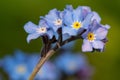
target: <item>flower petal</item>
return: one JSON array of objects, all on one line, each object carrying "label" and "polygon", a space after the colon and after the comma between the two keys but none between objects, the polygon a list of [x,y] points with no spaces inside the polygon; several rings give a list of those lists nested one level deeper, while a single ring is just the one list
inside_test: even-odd
[{"label": "flower petal", "polygon": [[74,29],[69,27],[64,26],[62,30],[63,32],[63,34],[70,34],[68,35],[73,36],[77,35],[77,30]]},{"label": "flower petal", "polygon": [[55,31],[57,31],[59,27],[54,25],[54,21],[52,21],[48,19],[46,19],[47,21],[47,23],[50,27],[52,29]]},{"label": "flower petal", "polygon": [[[3,60],[4,65],[3,63],[2,66],[5,71],[5,72],[9,73],[13,71],[10,69],[14,69],[12,68],[14,67],[16,63],[15,63],[13,58],[10,56],[5,56],[5,58]],[[8,68],[8,66],[9,66],[9,67]]]},{"label": "flower petal", "polygon": [[106,24],[107,25],[103,25],[106,29],[110,29],[110,25]]},{"label": "flower petal", "polygon": [[66,5],[66,9],[70,11],[73,11],[73,9],[72,5]]},{"label": "flower petal", "polygon": [[45,16],[45,19],[47,23],[49,26],[50,27],[56,32],[58,29],[59,27],[60,29],[61,25],[59,26],[55,24],[56,20],[60,19],[60,21],[62,16],[63,18],[63,12],[60,12],[55,9],[54,9],[50,11],[48,15]]},{"label": "flower petal", "polygon": [[85,31],[81,36],[83,36],[81,37],[85,39],[87,36],[89,32],[89,30]]},{"label": "flower petal", "polygon": [[17,63],[24,61],[23,62],[26,60],[26,55],[22,52],[23,51],[17,50],[14,52],[15,59],[17,60]]},{"label": "flower petal", "polygon": [[29,34],[27,38],[27,41],[29,44],[30,40],[35,39],[37,39],[40,35],[41,34],[34,33],[33,34]]},{"label": "flower petal", "polygon": [[77,9],[73,11],[73,17],[74,21],[80,21],[78,22],[82,21],[82,17],[83,19],[82,14],[82,9],[83,8],[79,7]]},{"label": "flower petal", "polygon": [[91,23],[91,20],[93,16],[93,13],[89,13],[86,17],[82,23],[83,24],[83,28],[87,29],[88,28],[90,23]]},{"label": "flower petal", "polygon": [[44,17],[48,20],[54,21],[58,18],[57,11],[58,13],[57,9],[54,9],[52,10],[48,13],[49,14]]},{"label": "flower petal", "polygon": [[108,32],[108,31],[105,27],[102,27],[98,28],[95,32],[96,36],[97,37],[95,38],[100,40],[105,38]]},{"label": "flower petal", "polygon": [[50,31],[47,31],[47,35],[49,36],[49,39],[52,39],[53,35],[54,35],[52,30],[48,30]]},{"label": "flower petal", "polygon": [[99,24],[101,20],[101,19],[98,13],[94,12],[93,11],[93,16],[91,20],[93,20],[91,21],[96,20]]},{"label": "flower petal", "polygon": [[93,50],[92,46],[90,42],[88,40],[84,39],[83,41],[82,50],[84,52],[88,52]]},{"label": "flower petal", "polygon": [[67,10],[65,10],[65,14],[63,18],[63,20],[66,25],[71,25],[73,21],[72,16],[72,12],[71,12]]},{"label": "flower petal", "polygon": [[86,6],[82,6],[82,13],[84,19],[90,11],[91,13],[91,11],[90,7]]},{"label": "flower petal", "polygon": [[44,27],[49,28],[49,26],[47,24],[46,20],[43,19],[39,21],[39,26],[37,27]]},{"label": "flower petal", "polygon": [[100,27],[102,27],[101,24],[98,23],[97,20],[93,20],[92,23],[89,28],[91,32],[97,31],[96,30]]},{"label": "flower petal", "polygon": [[33,24],[35,23],[29,22],[25,24],[24,28],[27,33],[34,33],[36,31],[37,25]]},{"label": "flower petal", "polygon": [[97,40],[93,42],[92,41],[92,46],[96,49],[103,49],[104,47],[104,43],[101,41],[97,41]]}]

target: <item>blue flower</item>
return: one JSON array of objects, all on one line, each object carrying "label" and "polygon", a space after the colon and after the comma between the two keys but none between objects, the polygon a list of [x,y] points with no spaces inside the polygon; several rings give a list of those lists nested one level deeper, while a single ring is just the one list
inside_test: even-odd
[{"label": "blue flower", "polygon": [[98,50],[103,51],[104,47],[105,44],[102,40],[106,38],[107,32],[108,34],[109,25],[103,25],[99,24],[96,20],[94,20],[90,28],[82,35],[84,39],[83,41],[82,50],[83,52],[92,51],[93,51],[93,47],[95,49],[100,49]]},{"label": "blue flower", "polygon": [[49,26],[50,27],[56,32],[61,26],[62,28],[63,22],[63,18],[62,20],[63,14],[64,13],[57,10],[58,9],[54,9],[52,10],[46,15],[44,19],[46,20]]},{"label": "blue flower", "polygon": [[39,25],[36,25],[31,22],[26,23],[24,27],[25,31],[29,34],[27,38],[27,41],[29,44],[30,40],[35,39],[36,39],[41,36],[46,35],[51,39],[53,36],[53,31],[49,29],[49,27],[45,21],[46,20],[40,20],[40,21]]},{"label": "blue flower", "polygon": [[73,9],[72,5],[66,5],[66,8],[64,8],[70,11],[73,11]]},{"label": "blue flower", "polygon": [[83,68],[83,67],[86,63],[86,60],[84,56],[79,54],[74,54],[71,52],[64,52],[64,53],[60,55],[60,56],[55,59],[55,63],[58,68],[59,68],[68,75],[72,75],[76,73],[78,71]]},{"label": "blue flower", "polygon": [[3,59],[3,63],[4,63],[2,66],[3,70],[8,74],[11,80],[27,80],[33,69],[32,67],[32,70],[30,66],[31,66],[33,65],[28,63],[31,63],[29,61],[35,60],[33,58],[29,58],[29,56],[24,54],[24,53],[20,51],[16,51],[14,56],[13,57],[9,56],[7,56]]},{"label": "blue flower", "polygon": [[42,67],[37,74],[36,79],[41,80],[60,80],[60,74],[59,70],[54,66],[56,65],[54,65],[49,61],[47,61]]},{"label": "blue flower", "polygon": [[81,32],[83,29],[87,29],[91,23],[91,20],[93,16],[93,13],[88,11],[87,13],[84,8],[85,7],[80,7],[76,8],[76,9],[71,11],[69,8],[68,8],[64,10],[63,23],[66,25],[64,26],[63,27],[63,34],[68,34],[72,36],[74,36]]}]

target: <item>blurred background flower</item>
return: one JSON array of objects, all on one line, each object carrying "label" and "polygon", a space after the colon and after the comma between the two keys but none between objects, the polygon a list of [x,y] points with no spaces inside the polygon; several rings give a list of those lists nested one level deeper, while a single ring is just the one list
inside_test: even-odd
[{"label": "blurred background flower", "polygon": [[62,52],[66,51],[70,51],[74,50],[75,42],[76,41],[71,41],[73,42],[70,42],[62,46],[61,49]]},{"label": "blurred background flower", "polygon": [[80,68],[81,70],[82,66],[83,68],[86,63],[86,61],[84,57],[81,56],[83,55],[75,55],[74,53],[70,52],[64,52],[66,53],[62,52],[64,53],[60,54],[60,56],[56,57],[55,64],[68,75],[70,75],[75,74]]},{"label": "blurred background flower", "polygon": [[61,80],[60,77],[61,77],[60,74],[59,69],[57,67],[56,68],[54,64],[49,61],[45,63],[38,73],[36,77],[37,77],[38,80]]},{"label": "blurred background flower", "polygon": [[28,65],[29,59],[32,59],[27,56],[27,55],[20,51],[18,51],[14,53],[16,54],[13,56],[5,56],[5,59],[4,57],[2,67],[4,70],[8,75],[11,80],[24,80],[28,79],[28,77],[32,71],[32,69],[30,69],[29,65],[30,67],[29,63]]},{"label": "blurred background flower", "polygon": [[[88,80],[86,79],[90,80],[91,78],[89,77],[91,77],[93,73],[93,69],[92,68],[88,63],[87,59],[86,59],[85,55],[84,55],[80,53],[75,53],[68,51],[64,52],[60,53],[60,54],[57,58],[56,56],[55,62],[56,66],[61,70],[62,73],[63,71],[63,75],[69,76],[66,78],[69,78],[69,77],[74,75],[75,80],[77,77],[77,80]],[[68,79],[64,79],[66,80]]]}]

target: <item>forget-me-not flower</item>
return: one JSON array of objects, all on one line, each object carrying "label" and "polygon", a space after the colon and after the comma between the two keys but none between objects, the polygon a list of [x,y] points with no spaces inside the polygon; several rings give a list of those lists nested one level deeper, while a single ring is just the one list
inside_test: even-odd
[{"label": "forget-me-not flower", "polygon": [[28,67],[31,65],[28,65],[28,61],[29,61],[27,57],[27,55],[26,55],[22,52],[21,51],[17,51],[16,53],[15,51],[15,56],[11,57],[13,56],[6,56],[3,60],[4,65],[3,63],[2,66],[2,67],[4,71],[8,74],[11,80],[27,80],[29,76],[32,71],[33,70]]},{"label": "forget-me-not flower", "polygon": [[72,10],[65,9],[64,11],[63,22],[65,25],[63,28],[63,34],[67,34],[66,33],[72,36],[74,36],[81,32],[83,29],[87,29],[91,23],[91,20],[93,16],[93,13],[91,12],[86,13],[88,14],[83,14],[83,8],[81,7],[80,7],[76,8],[77,9],[70,11]]},{"label": "forget-me-not flower", "polygon": [[56,32],[59,28],[63,26],[63,21],[62,16],[63,18],[63,12],[58,11],[57,9],[54,9],[52,10],[46,15],[44,19],[46,20],[49,26],[50,27]]},{"label": "forget-me-not flower", "polygon": [[29,44],[30,40],[35,39],[36,39],[41,36],[47,35],[49,38],[50,40],[53,36],[53,31],[50,29],[45,20],[40,20],[39,25],[35,25],[34,23],[30,22],[26,23],[24,27],[25,31],[29,34],[27,38],[27,41]]},{"label": "forget-me-not flower", "polygon": [[92,51],[94,50],[92,49],[100,49],[98,50],[103,51],[104,47],[105,44],[102,40],[106,38],[107,32],[108,34],[109,25],[103,25],[99,24],[95,19],[92,24],[86,32],[82,35],[84,39],[83,41],[82,50],[83,52]]},{"label": "forget-me-not flower", "polygon": [[55,59],[55,63],[58,68],[59,68],[68,75],[73,75],[74,74],[81,69],[86,65],[86,60],[84,56],[79,54],[74,54],[71,52],[65,52],[59,56]]}]

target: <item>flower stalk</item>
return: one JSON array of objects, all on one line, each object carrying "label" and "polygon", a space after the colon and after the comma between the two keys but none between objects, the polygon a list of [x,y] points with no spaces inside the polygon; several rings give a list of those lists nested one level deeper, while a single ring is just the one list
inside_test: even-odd
[{"label": "flower stalk", "polygon": [[54,50],[50,50],[46,55],[45,57],[42,57],[34,69],[29,78],[29,80],[34,80],[34,76],[35,77],[37,73],[45,62],[56,52]]},{"label": "flower stalk", "polygon": [[[108,29],[111,27],[108,25],[103,25],[100,23],[101,19],[99,15],[95,12],[91,11],[91,10],[89,7],[85,6],[80,6],[75,9],[73,9],[71,5],[67,5],[63,12],[56,9],[51,10],[46,16],[42,17],[39,18],[42,20],[40,20],[38,25],[35,24],[29,21],[29,22],[25,24],[24,28],[27,33],[28,33],[27,42],[29,43],[32,39],[36,39],[40,37],[42,37],[43,44],[44,44],[42,49],[41,52],[41,58],[40,60],[34,69],[31,75],[30,76],[29,80],[33,80],[35,76],[45,62],[60,48],[64,45],[70,42],[78,39],[82,39],[83,40],[82,49],[83,52],[90,52],[97,51],[102,52],[104,49],[105,43],[107,42],[107,38],[106,38],[108,31]],[[69,36],[65,37],[66,33]],[[51,45],[54,44],[56,45]],[[65,38],[67,39],[64,39]]]}]

